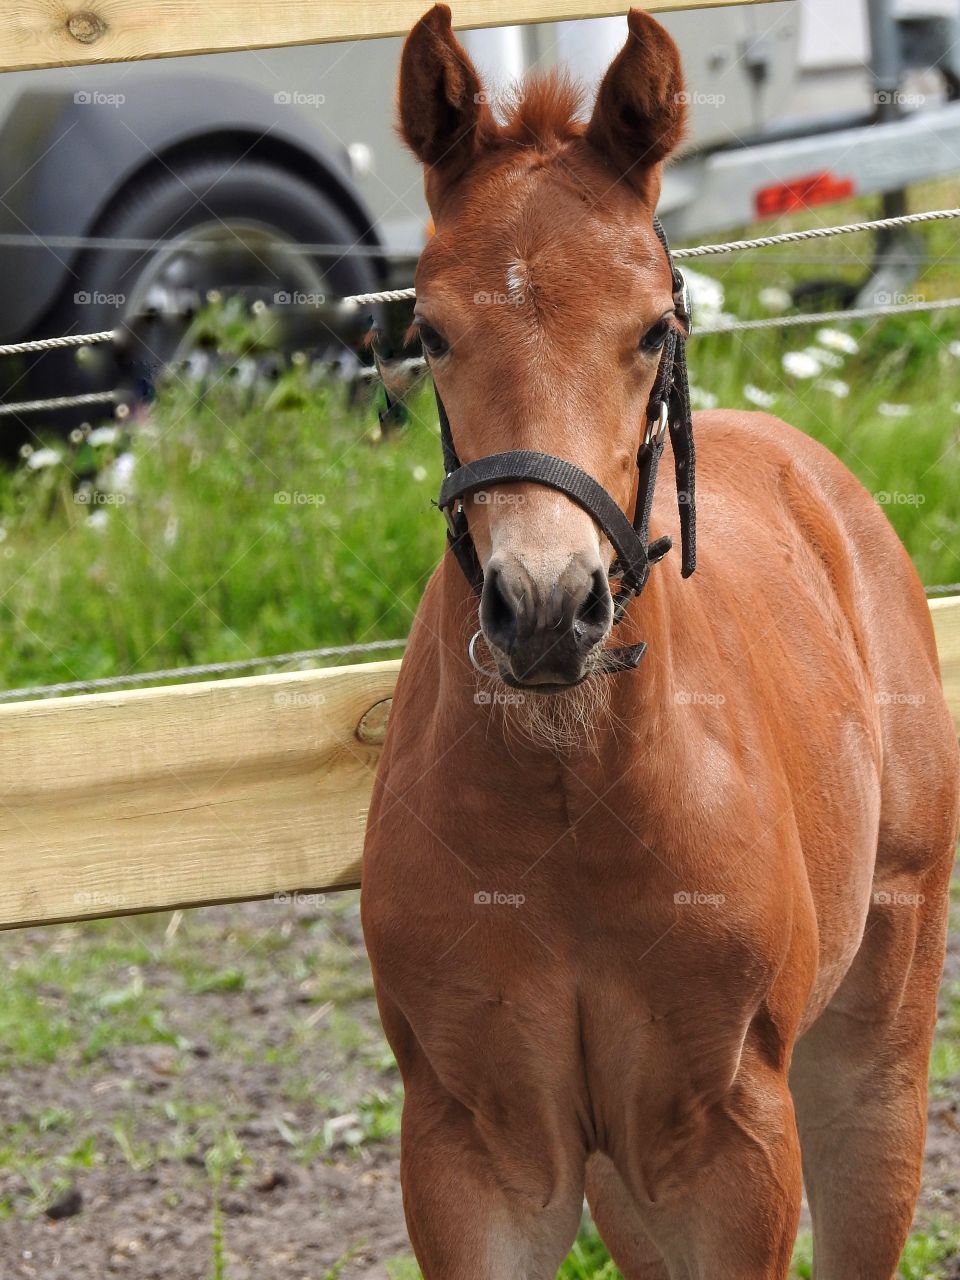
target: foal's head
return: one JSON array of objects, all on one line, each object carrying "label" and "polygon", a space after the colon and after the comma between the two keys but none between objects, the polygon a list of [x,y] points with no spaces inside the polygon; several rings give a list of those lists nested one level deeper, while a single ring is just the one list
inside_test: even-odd
[{"label": "foal's head", "polygon": [[[637,480],[636,459],[663,342],[675,319],[670,268],[652,225],[663,161],[682,136],[685,98],[677,49],[662,27],[641,10],[630,11],[628,41],[605,75],[589,124],[577,121],[578,91],[559,77],[528,82],[497,121],[471,61],[452,33],[449,8],[437,4],[414,28],[403,49],[399,117],[404,138],[426,168],[426,192],[436,229],[417,267],[416,323],[463,463],[506,450],[529,449],[558,455],[593,475],[632,516]],[[590,516],[566,496],[534,483],[496,485],[465,500],[469,526],[485,574],[480,614],[483,633],[505,680],[549,690],[567,687],[588,676],[613,622],[608,573],[614,552]]]}]

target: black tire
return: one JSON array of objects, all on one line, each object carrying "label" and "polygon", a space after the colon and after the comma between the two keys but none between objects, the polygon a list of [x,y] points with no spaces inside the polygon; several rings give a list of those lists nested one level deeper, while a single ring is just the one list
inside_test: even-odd
[{"label": "black tire", "polygon": [[[363,233],[330,197],[301,176],[263,159],[209,155],[179,161],[171,168],[158,166],[136,177],[121,191],[95,229],[94,235],[135,240],[171,240],[203,226],[256,228],[284,241],[354,246]],[[141,249],[104,248],[85,251],[77,264],[75,277],[39,328],[36,336],[110,329],[127,320],[125,314],[164,251],[152,254]],[[204,274],[197,256],[197,279],[184,280],[185,289],[202,299],[210,288],[274,302],[270,295],[294,294],[307,272],[320,277],[326,297],[333,298],[382,287],[376,258],[351,254],[306,259],[294,254],[280,254],[257,267],[255,252],[235,279],[217,279],[217,258],[211,254]],[[50,353],[34,364],[28,380],[31,396],[50,396],[111,389],[125,373],[110,345],[87,348],[80,363],[74,353]],[[131,345],[135,364],[125,372],[133,390],[146,391],[153,375],[174,353],[190,318],[184,317],[181,324],[166,317],[153,333]],[[326,351],[336,346],[334,338],[316,316],[300,315],[301,326],[308,324]],[[89,410],[43,421],[62,430],[97,413]],[[297,331],[297,308],[290,308],[289,328]],[[228,250],[228,256],[237,263],[246,255]],[[302,333],[296,332],[296,346],[304,346]]]}]

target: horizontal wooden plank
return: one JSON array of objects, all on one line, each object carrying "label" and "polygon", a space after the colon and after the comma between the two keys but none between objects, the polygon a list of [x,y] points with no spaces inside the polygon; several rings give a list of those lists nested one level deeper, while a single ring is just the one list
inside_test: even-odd
[{"label": "horizontal wooden plank", "polygon": [[[405,34],[430,5],[429,0],[340,0],[214,0],[206,5],[182,0],[10,0],[0,8],[0,70],[83,64],[399,35]],[[629,6],[623,0],[485,0],[453,0],[455,26],[461,29],[488,26],[620,14]],[[736,0],[645,0],[643,7],[653,10],[711,7]]]},{"label": "horizontal wooden plank", "polygon": [[[364,824],[375,767],[399,663],[393,662],[0,706],[0,928],[258,898],[297,890],[321,892],[358,885]],[[960,596],[930,602],[947,699],[960,731]]]},{"label": "horizontal wooden plank", "polygon": [[366,811],[385,720],[384,701],[392,695],[399,661],[0,706],[0,928],[268,896],[284,891],[333,889],[357,885]]},{"label": "horizontal wooden plank", "polygon": [[959,734],[960,732],[960,597],[952,596],[929,601],[937,642],[938,654],[945,693]]}]

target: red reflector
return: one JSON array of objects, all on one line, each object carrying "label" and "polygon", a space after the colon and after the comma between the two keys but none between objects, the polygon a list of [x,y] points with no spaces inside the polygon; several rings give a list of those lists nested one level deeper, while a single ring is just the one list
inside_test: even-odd
[{"label": "red reflector", "polygon": [[788,183],[762,189],[755,194],[755,206],[758,217],[767,218],[801,210],[806,207],[837,201],[852,196],[855,192],[854,181],[848,178],[838,178],[827,172],[796,179]]}]

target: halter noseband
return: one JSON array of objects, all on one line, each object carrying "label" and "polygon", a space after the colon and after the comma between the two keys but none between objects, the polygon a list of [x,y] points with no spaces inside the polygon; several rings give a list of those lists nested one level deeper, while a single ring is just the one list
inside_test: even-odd
[{"label": "halter noseband", "polygon": [[[681,534],[682,576],[687,578],[696,568],[695,454],[684,344],[691,328],[690,302],[685,281],[674,264],[662,226],[656,217],[653,225],[666,254],[672,275],[674,304],[685,333],[669,330],[647,411],[647,424],[637,455],[639,480],[635,512],[632,523],[607,491],[594,478],[574,464],[553,455],[527,450],[506,451],[462,465],[457,455],[445,406],[436,392],[445,473],[437,504],[448,521],[448,544],[476,595],[482,594],[483,572],[469,529],[462,498],[491,484],[520,481],[535,482],[562,492],[584,509],[600,526],[617,553],[610,573],[621,580],[614,597],[614,626],[621,621],[631,600],[642,592],[651,569],[672,547],[669,535],[648,544],[649,523],[659,462],[669,429],[674,457]],[[603,651],[599,671],[610,672],[634,669],[648,647],[642,643]]]}]

